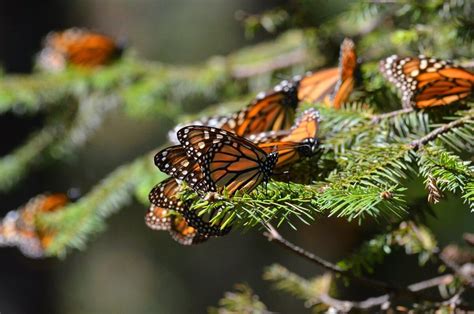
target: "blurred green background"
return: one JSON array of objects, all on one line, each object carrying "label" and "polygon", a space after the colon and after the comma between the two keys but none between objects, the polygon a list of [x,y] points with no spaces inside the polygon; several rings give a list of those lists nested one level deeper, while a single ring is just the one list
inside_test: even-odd
[{"label": "blurred green background", "polygon": [[[248,282],[271,310],[283,313],[307,312],[300,301],[274,291],[261,278],[263,267],[277,262],[306,277],[320,274],[321,270],[267,242],[257,231],[247,233],[233,232],[229,236],[194,247],[183,247],[173,241],[166,232],[155,232],[145,227],[143,220],[146,209],[136,203],[110,218],[107,230],[96,237],[83,252],[74,252],[64,260],[28,260],[14,248],[0,249],[0,313],[203,313],[237,282]],[[7,72],[29,72],[35,52],[40,48],[41,38],[50,30],[82,25],[121,38],[125,38],[139,57],[174,64],[189,64],[204,61],[212,55],[226,54],[240,47],[272,38],[269,34],[258,33],[252,40],[245,40],[243,26],[234,18],[238,10],[256,14],[285,1],[219,0],[109,0],[103,1],[76,0],[72,1],[18,1],[0,3],[0,61]],[[133,120],[119,113],[111,114],[85,147],[70,159],[33,172],[23,184],[7,195],[1,195],[1,215],[20,205],[29,198],[44,191],[63,192],[76,187],[83,193],[118,166],[164,143],[167,131],[172,127],[171,122],[158,124],[152,120],[143,121]],[[311,226],[298,225],[298,232],[285,231],[290,239],[328,259],[335,260],[348,254],[369,234],[377,228],[376,222],[363,227],[332,219],[323,219]],[[463,231],[472,231],[473,221],[466,206],[444,201],[435,207],[439,219],[430,218],[430,222],[442,242],[457,241]],[[16,117],[8,114],[0,117],[0,130],[3,134],[0,149],[2,155],[23,142],[29,133],[41,125],[41,117]],[[422,272],[409,272],[416,267],[416,257],[393,260],[376,271],[379,278],[403,278],[401,283],[410,283],[425,276]],[[320,8],[314,15],[316,25],[345,9],[344,1],[320,1]],[[355,298],[363,292],[351,291]],[[424,195],[413,190],[422,200]]]}]

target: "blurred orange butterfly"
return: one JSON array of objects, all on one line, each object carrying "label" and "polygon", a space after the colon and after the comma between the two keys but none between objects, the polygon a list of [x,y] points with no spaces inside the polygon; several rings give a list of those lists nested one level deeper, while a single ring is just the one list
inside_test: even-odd
[{"label": "blurred orange butterfly", "polygon": [[320,117],[318,111],[312,108],[305,111],[299,119],[295,123],[293,127],[289,130],[274,132],[267,132],[253,135],[249,137],[249,140],[259,145],[257,146],[268,153],[275,151],[279,154],[278,160],[275,166],[275,170],[284,168],[298,161],[303,157],[309,157],[315,154],[319,145],[317,134],[319,126]]},{"label": "blurred orange butterfly", "polygon": [[65,69],[70,64],[80,67],[87,68],[92,68],[107,64],[119,57],[123,50],[123,46],[110,37],[99,33],[80,28],[72,28],[62,31],[49,33],[45,39],[43,44],[44,48],[40,52],[38,58],[38,65],[42,68],[49,71],[60,71]]},{"label": "blurred orange butterfly", "polygon": [[201,243],[208,240],[209,237],[218,236],[223,236],[229,232],[230,228],[219,229],[220,227],[204,221],[189,209],[190,202],[183,202],[177,197],[180,190],[180,186],[177,180],[173,178],[168,178],[154,187],[149,194],[149,199],[152,204],[145,218],[146,225],[154,230],[168,230],[172,238],[179,243],[183,245],[188,245]]},{"label": "blurred orange butterfly", "polygon": [[339,62],[339,67],[331,68],[309,73],[302,77],[295,77],[295,80],[298,81],[298,100],[314,103],[323,101],[329,106],[339,109],[348,99],[355,86],[356,73],[358,69],[357,58],[354,42],[347,37],[341,44]]},{"label": "blurred orange butterfly", "polygon": [[453,64],[449,61],[432,58],[428,58],[424,56],[403,58],[396,55],[393,55],[380,62],[380,69],[385,78],[399,89],[402,94],[402,101],[403,107],[408,108],[412,107],[421,109],[431,107],[448,105],[459,100],[465,99],[471,95],[474,89],[474,73]]},{"label": "blurred orange butterfly", "polygon": [[25,205],[16,210],[10,211],[3,219],[0,225],[0,246],[17,246],[24,255],[33,258],[39,258],[44,257],[45,252],[54,236],[54,233],[50,230],[37,228],[36,219],[38,214],[56,211],[66,206],[69,201],[67,196],[63,194],[51,194],[49,195],[41,195],[37,196],[31,200]]}]

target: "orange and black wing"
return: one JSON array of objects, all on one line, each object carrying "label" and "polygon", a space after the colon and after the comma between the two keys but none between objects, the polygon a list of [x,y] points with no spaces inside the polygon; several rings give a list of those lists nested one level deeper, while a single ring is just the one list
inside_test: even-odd
[{"label": "orange and black wing", "polygon": [[194,228],[188,225],[188,224],[181,214],[173,212],[165,208],[151,205],[146,217],[147,226],[154,230],[161,230],[168,231],[171,237],[177,242],[183,245],[189,245],[201,243],[208,240],[209,237],[200,233]]},{"label": "orange and black wing", "polygon": [[325,69],[314,72],[310,72],[301,78],[295,77],[298,82],[298,100],[305,101],[314,103],[319,102],[323,102],[337,109],[348,99],[355,86],[355,79],[357,68],[357,59],[354,42],[350,39],[346,38],[341,45],[339,61],[339,66],[334,68]]},{"label": "orange and black wing", "polygon": [[449,61],[421,56],[414,58],[409,57],[403,58],[394,55],[380,62],[380,69],[385,78],[399,89],[402,94],[402,103],[405,108],[414,107],[420,109],[448,105],[452,103],[466,98],[470,96],[474,89],[474,73],[453,64]]},{"label": "orange and black wing", "polygon": [[[192,245],[212,236],[221,236],[229,232],[231,228],[222,229],[218,226],[205,221],[190,209],[190,203],[181,201],[178,196],[180,189],[179,183],[173,178],[168,178],[154,187],[149,194],[149,199],[152,205],[145,217],[145,221],[148,227],[154,230],[166,230],[173,231],[178,238],[180,232],[172,228],[177,228],[182,231],[181,237],[184,241],[185,235],[191,237],[192,234],[194,238]],[[191,227],[196,232],[192,232]],[[182,221],[183,217],[185,221]]]},{"label": "orange and black wing", "polygon": [[253,102],[247,106],[244,110],[235,113],[219,128],[233,132],[239,136],[246,136],[257,133],[269,131],[278,131],[290,128],[294,119],[297,105],[298,105],[297,88],[295,83],[287,81],[282,81],[276,86],[272,92],[259,94]]},{"label": "orange and black wing", "polygon": [[339,68],[333,68],[325,69],[314,72],[310,72],[300,78],[295,76],[295,80],[299,81],[298,86],[298,97],[299,101],[302,101],[314,103],[321,102],[331,95],[332,95],[339,80]]},{"label": "orange and black wing", "polygon": [[351,39],[347,38],[342,42],[340,50],[339,71],[339,79],[334,91],[331,97],[331,103],[333,108],[339,109],[341,105],[347,101],[355,86],[356,76],[357,66],[358,68],[357,60],[357,56],[354,43]]},{"label": "orange and black wing", "polygon": [[[180,145],[175,145],[160,151],[156,154],[154,160],[157,167],[163,172],[176,179],[185,181],[192,189],[196,189],[196,185],[201,182],[204,176],[199,165],[196,160],[188,156],[185,149]],[[208,192],[207,190],[202,192]]]},{"label": "orange and black wing", "polygon": [[[212,127],[235,133],[239,136],[247,137],[252,134],[263,132],[284,130],[290,128],[294,119],[298,100],[296,83],[285,80],[276,85],[272,91],[268,93],[261,93],[245,108],[228,116],[219,116],[207,117],[189,124],[188,125]],[[181,129],[184,125],[178,125],[167,135],[172,143],[178,143],[176,136],[177,130]]]},{"label": "orange and black wing", "polygon": [[285,167],[298,161],[303,157],[309,157],[315,154],[319,144],[317,136],[319,124],[319,112],[312,108],[305,111],[288,133],[287,135],[281,137],[276,141],[270,141],[258,144],[259,147],[268,153],[274,151],[278,152],[279,156],[275,169],[280,169]]},{"label": "orange and black wing", "polygon": [[238,191],[250,192],[263,181],[267,181],[278,158],[278,153],[273,153],[267,154],[250,141],[225,130],[200,126],[189,126],[178,131],[178,139],[186,150],[187,154],[198,162],[205,177],[200,184],[202,189],[209,191],[222,191],[224,188],[231,196]]}]

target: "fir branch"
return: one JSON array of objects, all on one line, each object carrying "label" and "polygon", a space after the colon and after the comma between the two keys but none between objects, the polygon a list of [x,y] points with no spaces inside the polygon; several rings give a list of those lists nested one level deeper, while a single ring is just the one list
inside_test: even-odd
[{"label": "fir branch", "polygon": [[379,123],[382,120],[393,118],[413,112],[415,110],[412,108],[405,108],[403,109],[402,109],[386,113],[382,114],[376,115],[372,118],[372,123],[377,124],[375,123]]},{"label": "fir branch", "polygon": [[104,95],[92,94],[80,98],[78,105],[78,109],[74,111],[75,104],[70,103],[69,112],[61,113],[50,118],[48,124],[40,131],[35,135],[30,138],[27,142],[10,154],[0,159],[0,191],[4,191],[9,189],[19,182],[34,168],[47,160],[52,159],[58,160],[71,153],[76,149],[84,144],[93,131],[100,126],[105,115],[111,110],[115,109],[118,105],[118,98],[113,95]]},{"label": "fir branch", "polygon": [[[456,120],[441,126],[432,131],[423,137],[419,139],[412,142],[411,144],[415,150],[418,149],[442,135],[449,132],[454,132],[454,129],[461,127],[467,124],[471,132],[473,132],[473,128],[470,125],[474,123],[474,111],[471,109],[470,113]],[[463,142],[462,145],[468,145],[473,146],[472,136],[467,138],[471,141],[469,142]]]},{"label": "fir branch", "polygon": [[151,161],[155,152],[150,153],[138,158],[130,164],[122,166],[113,172],[77,202],[67,206],[60,211],[41,215],[38,219],[38,223],[44,228],[52,231],[55,235],[46,250],[46,254],[50,256],[64,256],[70,248],[80,249],[84,248],[86,240],[92,235],[100,231],[104,226],[104,220],[116,211],[131,201],[131,195],[143,176],[154,170]]},{"label": "fir branch", "polygon": [[223,198],[216,201],[209,201],[197,198],[194,193],[189,193],[184,195],[184,200],[195,200],[190,210],[196,210],[200,216],[206,213],[217,212],[217,214],[213,217],[212,222],[219,221],[222,228],[229,225],[238,226],[245,228],[259,226],[264,222],[273,221],[277,221],[278,225],[286,223],[294,228],[291,219],[295,218],[304,223],[308,224],[320,210],[315,205],[315,199],[318,193],[312,187],[300,184],[271,181],[266,187],[259,188],[250,194],[237,194],[230,199]]},{"label": "fir branch", "polygon": [[46,150],[55,140],[62,128],[58,125],[51,125],[44,128],[29,139],[25,144],[8,155],[1,158],[0,161],[0,191],[7,191],[20,181],[28,172],[32,167],[40,162]]},{"label": "fir branch", "polygon": [[43,73],[28,75],[11,75],[3,77],[0,81],[0,114],[9,111],[19,115],[30,113],[34,113],[40,110],[45,106],[59,103],[64,99],[68,92],[69,86],[68,84],[69,80],[68,74],[54,75]]},{"label": "fir branch", "polygon": [[411,255],[418,254],[419,265],[424,265],[431,257],[439,252],[435,238],[428,228],[422,225],[417,225],[412,221],[403,221],[397,228],[378,235],[367,241],[353,254],[347,258],[341,261],[337,264],[340,268],[351,271],[356,274],[360,274],[364,272],[372,273],[374,269],[374,265],[382,263],[385,257],[392,253],[392,251],[398,247],[404,247],[406,255]]},{"label": "fir branch", "polygon": [[329,273],[309,279],[304,278],[290,271],[277,263],[266,268],[262,277],[266,280],[274,282],[275,288],[279,290],[287,293],[305,301],[305,306],[310,307],[321,303],[319,296],[325,294],[329,294],[332,289],[333,283],[333,276]]},{"label": "fir branch", "polygon": [[[341,300],[324,294],[319,296],[320,300],[322,302],[338,311],[349,312],[352,310],[369,310],[377,308],[380,310],[387,310],[390,308],[391,300],[395,295],[387,294],[375,297],[372,297],[362,301],[357,301]],[[442,286],[446,286],[454,281],[454,275],[448,274],[422,281],[408,286],[407,289],[412,292],[418,292],[432,288]],[[440,304],[440,302],[435,302],[435,304]]]},{"label": "fir branch", "polygon": [[103,120],[108,113],[116,109],[120,105],[120,100],[115,94],[110,94],[92,93],[86,96],[79,97],[78,104],[78,108],[73,119],[68,127],[62,135],[59,140],[56,141],[50,151],[51,155],[57,158],[69,154],[86,143],[88,138],[92,135],[95,130],[101,126]]},{"label": "fir branch", "polygon": [[249,314],[269,314],[273,312],[268,311],[266,305],[260,301],[259,297],[253,293],[252,289],[248,285],[244,284],[236,284],[235,287],[236,292],[226,292],[223,298],[219,299],[219,308],[212,307],[208,309],[208,313],[213,314],[238,314],[242,313]]},{"label": "fir branch", "polygon": [[439,146],[432,145],[424,147],[416,153],[420,173],[425,180],[425,184],[429,184],[429,180],[436,180],[436,186],[442,191],[446,191],[463,194],[463,199],[472,207],[474,202],[473,198],[474,176],[474,167],[470,161],[463,161],[460,157],[449,152]]},{"label": "fir branch", "polygon": [[368,287],[380,290],[386,291],[388,295],[393,294],[400,296],[406,296],[416,300],[420,300],[433,301],[434,299],[428,297],[415,292],[409,288],[404,288],[393,285],[386,282],[380,281],[359,275],[356,275],[350,271],[345,270],[336,265],[329,262],[314,254],[309,252],[285,239],[281,235],[274,227],[269,224],[265,224],[268,231],[263,234],[269,241],[273,241],[280,246],[293,253],[300,256],[309,261],[333,273],[358,282]]}]

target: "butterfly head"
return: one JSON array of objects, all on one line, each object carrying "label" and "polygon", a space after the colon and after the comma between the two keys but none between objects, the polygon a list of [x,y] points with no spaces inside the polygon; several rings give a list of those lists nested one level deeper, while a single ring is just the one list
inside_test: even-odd
[{"label": "butterfly head", "polygon": [[319,140],[316,138],[307,138],[302,141],[301,146],[298,147],[298,151],[302,156],[309,157],[313,156],[317,151],[319,147]]}]

